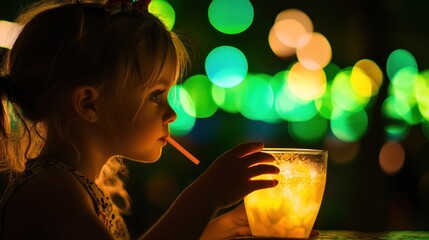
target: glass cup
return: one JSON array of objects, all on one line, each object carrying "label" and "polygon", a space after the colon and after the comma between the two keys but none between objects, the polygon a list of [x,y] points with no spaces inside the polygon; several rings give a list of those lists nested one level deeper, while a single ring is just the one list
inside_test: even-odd
[{"label": "glass cup", "polygon": [[247,195],[244,199],[245,207],[251,231],[253,236],[272,237],[301,238],[308,238],[310,234],[319,211],[325,188],[327,168],[327,162],[328,152],[323,150],[303,149],[277,148],[265,148],[261,151],[273,155],[276,160],[274,164],[280,169],[279,175],[269,174],[259,176],[253,179],[276,179],[280,182],[276,187],[267,189],[257,190]]}]

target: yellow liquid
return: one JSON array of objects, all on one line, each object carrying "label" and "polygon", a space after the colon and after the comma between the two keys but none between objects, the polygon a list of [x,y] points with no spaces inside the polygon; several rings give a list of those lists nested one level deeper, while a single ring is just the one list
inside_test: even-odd
[{"label": "yellow liquid", "polygon": [[246,211],[253,236],[270,236],[296,238],[308,238],[317,216],[323,196],[326,179],[326,167],[320,166],[306,162],[296,162],[278,161],[276,164],[281,170],[279,175],[266,175],[260,176],[256,179],[261,179],[274,178],[279,180],[279,184],[274,188],[258,190],[250,194],[244,198]]}]

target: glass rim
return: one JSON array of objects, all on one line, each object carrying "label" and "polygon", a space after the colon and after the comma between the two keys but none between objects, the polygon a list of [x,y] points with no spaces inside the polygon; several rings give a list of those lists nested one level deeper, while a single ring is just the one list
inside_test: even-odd
[{"label": "glass rim", "polygon": [[321,154],[329,152],[327,150],[319,149],[298,148],[273,148],[269,147],[265,148],[265,147],[260,151],[264,152],[268,152],[279,153],[287,152],[294,153],[292,152],[303,153],[317,154],[319,153]]}]

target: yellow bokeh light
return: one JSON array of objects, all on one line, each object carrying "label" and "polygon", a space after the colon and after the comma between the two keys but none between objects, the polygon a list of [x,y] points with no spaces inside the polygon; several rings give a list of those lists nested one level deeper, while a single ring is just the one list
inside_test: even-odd
[{"label": "yellow bokeh light", "polygon": [[300,62],[296,62],[291,68],[288,77],[288,85],[293,95],[303,100],[313,100],[318,98],[322,96],[326,89],[326,76],[323,70],[324,69],[313,71],[306,69]]},{"label": "yellow bokeh light", "polygon": [[318,70],[324,68],[330,61],[332,57],[332,50],[330,44],[326,38],[326,37],[319,33],[316,32],[311,34],[311,36],[306,44],[302,46],[297,47],[296,53],[298,59],[302,64],[304,66],[308,69],[313,70]]},{"label": "yellow bokeh light", "polygon": [[357,62],[354,66],[352,70],[351,77],[352,85],[356,92],[361,95],[365,97],[369,97],[373,96],[377,94],[381,85],[383,81],[383,75],[381,70],[377,64],[371,60],[367,59],[364,59]]},{"label": "yellow bokeh light", "polygon": [[372,96],[373,88],[370,77],[366,74],[364,70],[360,68],[355,66],[352,71],[351,76],[351,83],[354,90],[360,95],[365,97],[369,97]]},{"label": "yellow bokeh light", "polygon": [[386,142],[382,147],[379,154],[379,162],[380,166],[384,172],[390,175],[397,173],[402,167],[404,163],[405,159],[405,153],[403,148],[402,145],[396,142]]}]

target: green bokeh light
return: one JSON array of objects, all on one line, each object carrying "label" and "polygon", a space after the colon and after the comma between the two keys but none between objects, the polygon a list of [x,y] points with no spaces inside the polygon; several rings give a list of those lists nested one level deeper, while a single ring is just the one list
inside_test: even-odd
[{"label": "green bokeh light", "polygon": [[369,97],[365,97],[357,93],[354,89],[352,85],[351,78],[351,69],[347,68],[338,73],[335,78],[332,84],[331,92],[332,96],[331,96],[333,100],[335,105],[347,111],[352,112],[356,112],[360,111],[365,108],[369,101]]},{"label": "green bokeh light", "polygon": [[415,95],[420,113],[424,117],[426,121],[429,121],[429,70],[424,70],[426,71],[421,72],[419,77],[416,82],[415,89],[414,87],[415,93]]},{"label": "green bokeh light", "polygon": [[244,80],[245,84],[243,89],[241,102],[240,107],[240,111],[242,115],[249,119],[254,120],[264,120],[269,112],[272,111],[274,100],[274,96],[273,91],[271,87],[268,82],[263,78],[257,75],[252,74],[248,74]]},{"label": "green bokeh light", "polygon": [[208,11],[208,15],[210,23],[219,31],[226,34],[236,34],[240,33],[244,31],[252,24],[254,15],[254,10],[252,5],[249,0],[213,0],[210,5]]},{"label": "green bokeh light", "polygon": [[175,21],[175,12],[173,8],[167,1],[163,0],[152,0],[149,5],[148,8],[149,12],[157,16],[164,24],[168,30],[170,30],[174,27]]},{"label": "green bokeh light", "polygon": [[326,78],[327,82],[333,81],[336,75],[340,72],[341,72],[341,68],[333,63],[330,63],[323,69],[326,75]]},{"label": "green bokeh light", "polygon": [[354,142],[359,140],[365,133],[367,129],[368,125],[368,118],[366,112],[362,110],[358,112],[350,112],[347,114],[343,114],[340,116],[331,120],[331,129],[333,133],[336,137],[342,141],[347,142]]},{"label": "green bokeh light", "polygon": [[317,115],[311,119],[307,121],[299,122],[292,122],[288,124],[289,133],[292,139],[298,143],[306,145],[313,145],[321,142],[324,138],[328,130],[328,121],[320,116],[321,115]]},{"label": "green bokeh light", "polygon": [[218,107],[226,112],[231,113],[238,113],[240,110],[241,98],[242,90],[245,84],[244,80],[243,83],[242,81],[239,85],[229,88],[223,88],[216,85],[212,85],[212,95],[214,100]]},{"label": "green bokeh light", "polygon": [[406,123],[410,125],[414,125],[418,123],[423,119],[418,108],[417,104],[411,104],[403,98],[395,96],[389,96],[384,102],[382,107],[383,113],[386,116],[392,119],[402,120],[406,122]]},{"label": "green bokeh light", "polygon": [[418,77],[418,73],[417,69],[410,67],[404,67],[396,72],[395,77],[391,78],[391,82],[396,86],[406,89],[412,89]]},{"label": "green bokeh light", "polygon": [[403,140],[408,136],[409,130],[409,126],[408,126],[404,124],[387,124],[384,129],[388,140],[392,140],[399,141]]},{"label": "green bokeh light", "polygon": [[332,84],[331,83],[333,82],[328,82],[324,94],[319,98],[315,100],[315,104],[318,111],[321,116],[326,119],[331,119],[334,107],[334,103],[332,99],[331,88]]},{"label": "green bokeh light", "polygon": [[228,88],[234,87],[242,82],[247,74],[248,68],[247,60],[244,54],[238,49],[234,47],[230,46],[221,46],[212,50],[208,55],[205,61],[205,68],[208,78],[215,84],[221,87]]},{"label": "green bokeh light", "polygon": [[387,63],[386,68],[388,77],[391,81],[395,76],[398,71],[399,71],[403,68],[408,67],[417,71],[418,67],[417,68],[417,63],[414,57],[409,51],[402,49],[397,49],[390,54],[387,60]]},{"label": "green bokeh light", "polygon": [[287,121],[306,121],[312,118],[317,114],[317,110],[314,101],[310,101],[304,102],[299,99],[292,94],[289,89],[286,80],[284,83],[282,90],[278,92],[275,101],[275,106],[278,116]]},{"label": "green bokeh light", "polygon": [[402,120],[402,118],[398,113],[396,110],[396,106],[395,105],[396,101],[395,97],[391,96],[387,98],[383,101],[382,110],[382,112],[383,116],[389,119],[396,120]]},{"label": "green bokeh light", "polygon": [[172,135],[180,136],[188,134],[193,128],[195,124],[195,111],[195,107],[191,97],[185,89],[180,85],[174,85],[170,90],[168,97],[168,101],[170,105],[177,115],[177,119],[170,124],[170,130]]},{"label": "green bokeh light", "polygon": [[216,112],[218,108],[212,96],[212,87],[213,85],[206,75],[197,74],[190,77],[184,82],[183,86],[187,91],[191,97],[195,106],[195,117],[200,118],[207,118],[211,116]]}]

